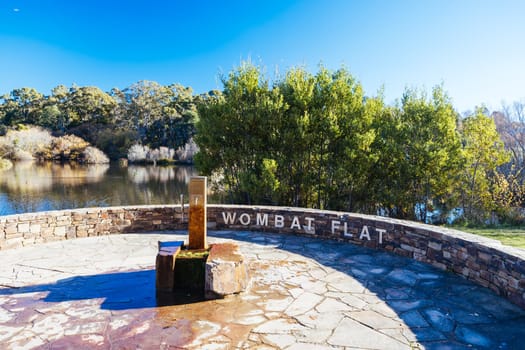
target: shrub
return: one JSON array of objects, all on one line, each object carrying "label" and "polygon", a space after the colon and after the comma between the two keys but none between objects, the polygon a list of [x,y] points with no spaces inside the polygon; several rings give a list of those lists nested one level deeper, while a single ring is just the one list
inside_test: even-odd
[{"label": "shrub", "polygon": [[19,125],[17,130],[8,130],[5,136],[0,136],[0,157],[16,160],[32,160],[36,158],[43,160],[74,161],[93,163],[105,163],[109,162],[107,156],[97,148],[93,147],[83,139],[74,135],[66,135],[59,137],[53,137],[49,131],[39,127]]},{"label": "shrub", "polygon": [[97,148],[95,147],[89,146],[87,147],[86,147],[82,155],[83,155],[83,160],[85,163],[92,164],[102,164],[109,163],[109,158],[101,151]]},{"label": "shrub", "polygon": [[53,160],[66,161],[70,160],[73,161],[83,161],[83,153],[85,149],[89,146],[89,143],[77,136],[73,135],[65,135],[65,136],[54,138],[50,146],[48,153]]},{"label": "shrub", "polygon": [[154,163],[158,160],[160,159],[160,153],[159,149],[152,149],[148,151],[146,158],[146,160]]},{"label": "shrub", "polygon": [[159,159],[157,160],[172,160],[175,154],[175,152],[173,149],[166,147],[159,147],[159,153],[158,155]]},{"label": "shrub", "polygon": [[12,167],[12,162],[7,159],[0,158],[0,170],[6,170]]},{"label": "shrub", "polygon": [[128,160],[131,162],[142,162],[146,161],[147,157],[148,154],[150,150],[148,146],[144,146],[139,144],[133,144],[129,149],[127,155]]},{"label": "shrub", "polygon": [[33,156],[45,150],[51,144],[54,139],[50,132],[39,127],[29,126],[19,127],[19,130],[8,130],[5,136],[0,137],[0,151],[4,157],[17,160],[22,160],[33,159]]},{"label": "shrub", "polygon": [[127,130],[116,130],[109,128],[102,130],[97,134],[95,142],[92,144],[101,150],[111,159],[117,159],[126,157],[127,153],[129,149],[137,138],[137,136],[135,132]]},{"label": "shrub", "polygon": [[169,163],[173,158],[176,152],[172,149],[167,147],[162,147],[151,149],[145,145],[134,144],[128,151],[128,161],[138,163],[140,162],[155,163],[159,162],[164,163]]},{"label": "shrub", "polygon": [[15,148],[13,152],[11,154],[11,158],[12,160],[23,161],[29,161],[34,160],[34,158],[32,154],[27,151],[20,149]]},{"label": "shrub", "polygon": [[193,163],[194,157],[194,156],[198,151],[199,149],[197,145],[192,138],[186,145],[185,145],[176,150],[176,159],[179,161],[189,163]]}]

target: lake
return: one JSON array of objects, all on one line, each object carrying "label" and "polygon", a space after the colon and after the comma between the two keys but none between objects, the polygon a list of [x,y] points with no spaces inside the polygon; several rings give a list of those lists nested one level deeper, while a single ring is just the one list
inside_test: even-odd
[{"label": "lake", "polygon": [[63,209],[104,206],[113,206],[155,204],[179,204],[181,193],[187,198],[189,177],[198,175],[194,167],[182,166],[135,166],[121,167],[117,164],[105,164],[87,165],[27,162],[16,162],[13,167],[7,170],[0,170],[0,215]]}]

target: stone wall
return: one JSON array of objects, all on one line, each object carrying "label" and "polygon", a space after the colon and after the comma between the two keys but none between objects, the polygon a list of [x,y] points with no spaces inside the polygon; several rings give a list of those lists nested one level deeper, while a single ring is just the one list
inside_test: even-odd
[{"label": "stone wall", "polygon": [[[208,228],[219,230],[243,230],[273,232],[281,234],[296,234],[325,239],[333,239],[391,252],[433,265],[438,268],[455,272],[476,283],[489,288],[525,308],[525,250],[504,246],[493,240],[454,230],[412,222],[367,215],[297,208],[239,206],[233,205],[207,205]],[[39,243],[73,238],[124,233],[187,229],[187,207],[183,208],[179,205],[160,206],[114,207],[70,210],[23,214],[0,217],[0,249],[10,249]]]},{"label": "stone wall", "polygon": [[30,213],[0,217],[0,250],[16,248],[33,244],[68,239],[123,233],[185,229],[188,221],[181,214],[181,206],[140,206],[138,207],[107,207]]}]

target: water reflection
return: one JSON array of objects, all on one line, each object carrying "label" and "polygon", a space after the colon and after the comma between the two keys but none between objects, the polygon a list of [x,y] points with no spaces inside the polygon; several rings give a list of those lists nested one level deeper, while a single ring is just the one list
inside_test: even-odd
[{"label": "water reflection", "polygon": [[49,163],[19,162],[9,169],[4,171],[0,171],[0,215],[27,212],[85,207],[100,206],[154,204],[172,204],[179,203],[181,193],[187,195],[187,186],[190,176],[198,175],[192,167],[171,167],[131,166],[127,168],[121,168],[116,165],[82,165]]},{"label": "water reflection", "polygon": [[137,184],[143,183],[147,183],[153,181],[158,181],[162,182],[175,181],[185,183],[187,183],[188,179],[194,174],[193,168],[187,167],[163,167],[141,166],[130,166],[128,169],[128,175],[131,181]]},{"label": "water reflection", "polygon": [[96,182],[101,181],[110,166],[107,164],[101,164],[84,166],[72,164],[67,164],[45,163],[40,164],[32,162],[17,162],[9,169],[0,173],[0,186],[5,186],[8,192],[18,192],[27,193],[44,191],[52,188],[53,184],[58,182],[69,185],[81,185],[85,183]]}]

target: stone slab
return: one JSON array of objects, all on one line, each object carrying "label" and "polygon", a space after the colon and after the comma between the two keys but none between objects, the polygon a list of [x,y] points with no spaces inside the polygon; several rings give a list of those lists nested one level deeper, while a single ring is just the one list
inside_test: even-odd
[{"label": "stone slab", "polygon": [[174,290],[175,282],[175,271],[176,257],[180,250],[184,242],[182,241],[170,241],[166,242],[158,241],[158,248],[159,250],[156,257],[156,288],[158,292],[171,292]]}]

